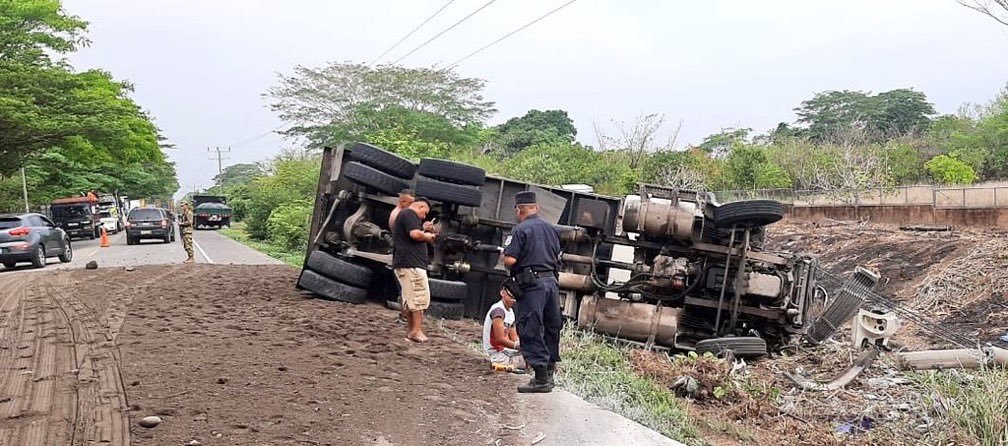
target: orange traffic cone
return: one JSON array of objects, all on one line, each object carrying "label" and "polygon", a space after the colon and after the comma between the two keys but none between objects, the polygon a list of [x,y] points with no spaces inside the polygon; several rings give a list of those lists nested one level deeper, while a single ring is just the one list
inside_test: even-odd
[{"label": "orange traffic cone", "polygon": [[102,227],[101,230],[101,234],[100,247],[105,248],[110,246],[110,242],[106,231],[104,227]]}]

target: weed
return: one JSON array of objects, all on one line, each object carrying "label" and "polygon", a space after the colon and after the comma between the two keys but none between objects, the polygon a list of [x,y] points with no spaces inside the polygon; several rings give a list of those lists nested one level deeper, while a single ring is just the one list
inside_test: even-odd
[{"label": "weed", "polygon": [[983,446],[999,446],[1008,444],[1008,369],[984,369],[971,374],[958,371],[935,371],[910,374],[911,381],[932,393],[925,397],[933,406],[937,416],[956,424],[963,432],[976,440]]},{"label": "weed", "polygon": [[561,337],[561,351],[563,359],[558,369],[557,380],[567,390],[585,399],[636,421],[674,439],[694,444],[701,444],[696,428],[687,420],[687,412],[680,401],[662,385],[653,379],[636,374],[632,363],[629,359],[625,350],[606,341],[597,334],[566,327]]}]

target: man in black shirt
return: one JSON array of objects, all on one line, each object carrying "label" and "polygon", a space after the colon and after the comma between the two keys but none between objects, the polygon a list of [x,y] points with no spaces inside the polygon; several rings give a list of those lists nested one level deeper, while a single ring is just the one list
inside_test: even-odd
[{"label": "man in black shirt", "polygon": [[436,233],[425,231],[423,221],[431,208],[427,199],[419,197],[407,208],[400,211],[393,225],[393,257],[392,266],[401,288],[404,309],[408,311],[407,335],[405,339],[417,342],[425,342],[427,338],[422,329],[422,312],[429,307],[430,293],[426,269],[429,261],[427,245],[435,240]]}]

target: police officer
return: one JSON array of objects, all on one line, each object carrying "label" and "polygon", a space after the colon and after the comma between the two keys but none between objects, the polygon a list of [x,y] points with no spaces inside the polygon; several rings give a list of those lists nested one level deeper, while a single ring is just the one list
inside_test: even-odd
[{"label": "police officer", "polygon": [[183,245],[188,257],[185,263],[194,263],[193,238],[193,233],[194,219],[192,211],[189,206],[188,202],[183,201],[181,204],[181,213],[179,221],[179,226]]},{"label": "police officer", "polygon": [[559,342],[563,321],[558,298],[558,277],[560,242],[558,230],[552,225],[539,217],[535,193],[526,191],[515,194],[515,210],[518,223],[513,229],[510,243],[504,250],[504,263],[510,270],[511,276],[508,280],[517,285],[519,296],[514,307],[516,319],[515,323],[522,346],[522,353],[527,363],[534,371],[534,376],[527,385],[518,387],[518,393],[549,393],[555,385],[553,377],[559,357]]}]

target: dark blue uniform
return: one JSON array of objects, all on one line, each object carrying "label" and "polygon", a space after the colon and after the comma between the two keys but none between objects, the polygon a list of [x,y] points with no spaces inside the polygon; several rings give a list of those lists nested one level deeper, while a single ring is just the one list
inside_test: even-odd
[{"label": "dark blue uniform", "polygon": [[505,255],[516,259],[516,263],[511,267],[512,276],[530,269],[538,273],[539,277],[531,287],[523,287],[523,296],[515,303],[516,326],[521,344],[522,353],[527,363],[534,367],[544,367],[560,361],[559,350],[559,342],[563,321],[558,298],[558,283],[555,275],[559,267],[560,242],[558,230],[552,225],[533,214],[514,227],[511,241],[504,251]]}]

